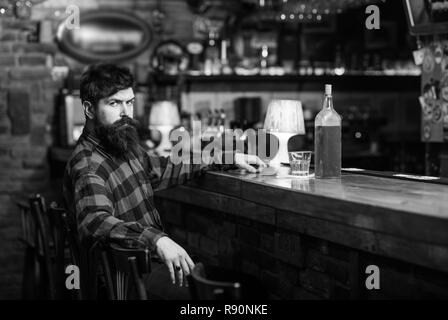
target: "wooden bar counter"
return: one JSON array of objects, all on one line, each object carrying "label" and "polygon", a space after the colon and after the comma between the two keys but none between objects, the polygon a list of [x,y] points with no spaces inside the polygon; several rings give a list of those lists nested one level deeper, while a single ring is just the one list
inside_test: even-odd
[{"label": "wooden bar counter", "polygon": [[[220,265],[255,275],[267,288],[272,299],[335,299],[428,298],[448,298],[448,185],[403,180],[350,173],[344,173],[340,179],[298,179],[288,175],[289,168],[283,167],[277,176],[262,176],[258,174],[245,174],[238,171],[208,172],[202,177],[186,184],[157,193],[156,201],[169,233],[199,259],[207,263]],[[380,288],[369,290],[365,284],[367,277],[366,268],[370,265],[378,266],[380,273]]]}]

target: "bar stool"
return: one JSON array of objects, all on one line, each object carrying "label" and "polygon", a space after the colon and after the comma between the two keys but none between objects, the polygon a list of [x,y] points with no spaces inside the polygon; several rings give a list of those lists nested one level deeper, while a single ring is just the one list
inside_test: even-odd
[{"label": "bar stool", "polygon": [[139,300],[147,300],[147,294],[142,275],[151,273],[151,258],[149,249],[145,247],[137,248],[125,248],[115,243],[103,245],[101,256],[102,264],[108,295],[110,300],[123,300],[134,299],[134,294],[136,294],[135,298]]},{"label": "bar stool", "polygon": [[190,276],[188,278],[191,295],[193,300],[237,300],[241,299],[241,286],[240,282],[236,281],[218,281],[209,279],[206,273],[203,263],[197,263],[193,269]]},{"label": "bar stool", "polygon": [[231,270],[215,266],[205,266],[200,262],[196,264],[188,278],[189,286],[191,294],[193,300],[234,300],[257,299],[265,299],[267,295],[265,288],[260,284],[258,280],[251,276]]}]

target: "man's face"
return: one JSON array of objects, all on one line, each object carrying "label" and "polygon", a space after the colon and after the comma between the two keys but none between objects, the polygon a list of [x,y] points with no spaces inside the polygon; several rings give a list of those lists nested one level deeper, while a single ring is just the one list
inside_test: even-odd
[{"label": "man's face", "polygon": [[138,123],[133,118],[133,112],[134,94],[132,88],[128,88],[117,92],[111,96],[100,100],[94,113],[95,131],[103,145],[111,154],[117,157],[125,158],[133,152],[138,154],[138,148],[139,140],[137,128]]},{"label": "man's face", "polygon": [[132,88],[128,88],[119,91],[111,96],[100,100],[98,103],[96,110],[96,121],[97,123],[105,126],[110,125],[119,120],[124,116],[129,116],[127,117],[133,118],[133,107],[135,98],[134,93]]}]

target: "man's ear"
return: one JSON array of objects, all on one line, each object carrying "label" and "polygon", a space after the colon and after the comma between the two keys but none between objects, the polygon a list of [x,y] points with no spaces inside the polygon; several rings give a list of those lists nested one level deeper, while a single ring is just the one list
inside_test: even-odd
[{"label": "man's ear", "polygon": [[84,109],[84,113],[86,117],[86,118],[91,119],[93,120],[95,116],[95,111],[92,104],[88,101],[84,101],[83,104]]}]

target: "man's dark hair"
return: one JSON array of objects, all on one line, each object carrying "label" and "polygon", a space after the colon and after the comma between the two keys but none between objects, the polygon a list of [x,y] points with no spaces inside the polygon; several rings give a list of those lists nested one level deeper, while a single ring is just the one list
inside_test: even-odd
[{"label": "man's dark hair", "polygon": [[113,64],[96,64],[88,67],[88,69],[82,74],[80,82],[80,97],[82,102],[89,101],[95,108],[100,100],[110,96],[121,90],[134,87],[134,80],[133,76],[128,68],[117,66]]}]

